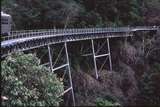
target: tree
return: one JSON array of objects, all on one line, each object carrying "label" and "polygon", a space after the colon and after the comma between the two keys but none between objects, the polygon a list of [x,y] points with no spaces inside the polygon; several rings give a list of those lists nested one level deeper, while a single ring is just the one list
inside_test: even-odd
[{"label": "tree", "polygon": [[46,28],[54,28],[55,25],[55,27],[64,28],[64,26],[68,23],[72,23],[73,20],[74,22],[74,18],[79,12],[79,6],[72,0],[33,0],[7,0],[3,2],[2,9],[3,10],[11,14],[13,18],[13,20],[15,24],[16,29],[27,29]]},{"label": "tree", "polygon": [[2,105],[5,106],[53,106],[58,106],[59,104],[62,100],[59,96],[63,91],[63,85],[58,79],[55,74],[49,72],[49,70],[45,67],[38,64],[40,64],[39,60],[35,55],[31,54],[16,53],[16,54],[9,56],[3,61],[1,63],[2,70],[1,75],[2,75],[1,86],[1,91]]}]

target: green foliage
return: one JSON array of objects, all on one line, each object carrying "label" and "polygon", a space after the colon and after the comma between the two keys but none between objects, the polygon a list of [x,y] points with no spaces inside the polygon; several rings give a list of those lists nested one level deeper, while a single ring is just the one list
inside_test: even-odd
[{"label": "green foliage", "polygon": [[159,73],[160,73],[160,63],[154,63],[153,66],[153,71]]},{"label": "green foliage", "polygon": [[7,0],[5,1],[4,1],[2,9],[8,13],[9,13],[12,15],[15,25],[16,29],[27,29],[46,28],[44,29],[48,28],[59,27],[63,27],[67,24],[72,23],[72,21],[74,21],[73,17],[77,16],[77,15],[79,12],[79,6],[72,0],[34,0],[35,1],[31,0]]},{"label": "green foliage", "polygon": [[110,101],[105,99],[99,98],[97,98],[96,105],[97,107],[101,107],[112,106],[120,106],[120,104],[116,102]]},{"label": "green foliage", "polygon": [[2,98],[2,105],[7,106],[11,106],[15,105],[20,106],[52,106],[50,105],[58,106],[59,104],[62,100],[59,96],[63,91],[63,85],[57,78],[55,74],[49,72],[49,71],[46,67],[39,65],[40,63],[39,59],[35,56],[33,54],[29,54],[17,53],[7,57],[4,61],[1,62],[2,71],[1,73],[2,77],[1,86],[1,96],[3,96],[7,98],[6,100]]},{"label": "green foliage", "polygon": [[118,26],[126,25],[131,24],[129,25],[140,24],[142,21],[142,14],[141,7],[142,3],[137,0],[46,0],[33,0],[35,1],[29,0],[5,0],[4,2],[3,0],[2,10],[3,10],[11,14],[13,17],[14,22],[17,29],[23,29],[27,28],[31,29],[42,28],[53,28],[54,26],[59,28],[68,27],[95,27]]}]

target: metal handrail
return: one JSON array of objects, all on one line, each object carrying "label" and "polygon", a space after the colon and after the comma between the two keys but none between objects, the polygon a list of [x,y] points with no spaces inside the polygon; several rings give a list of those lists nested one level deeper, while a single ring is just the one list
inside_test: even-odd
[{"label": "metal handrail", "polygon": [[116,27],[112,28],[114,27],[102,28],[86,28],[82,29],[84,28],[67,29],[45,29],[29,30],[23,30],[15,31],[11,31],[9,36],[6,36],[2,37],[2,41],[13,39],[21,38],[30,37],[40,36],[53,35],[51,36],[58,34],[64,34],[68,35],[66,34],[83,33],[81,34],[88,33],[96,33],[107,32],[105,33],[110,32],[129,32],[133,30],[152,30],[160,28],[156,26],[137,26],[135,27],[118,27],[114,28]]}]

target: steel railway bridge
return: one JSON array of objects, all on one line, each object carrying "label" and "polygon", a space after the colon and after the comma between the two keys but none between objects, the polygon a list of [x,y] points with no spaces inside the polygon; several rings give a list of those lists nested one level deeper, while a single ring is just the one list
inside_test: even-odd
[{"label": "steel railway bridge", "polygon": [[[138,26],[136,27],[118,27],[112,28],[114,27],[102,28],[89,28],[69,29],[50,29],[32,30],[28,30],[14,31],[10,32],[10,35],[8,36],[1,37],[1,57],[5,56],[12,53],[19,51],[24,51],[33,49],[38,48],[46,47],[47,45],[49,59],[49,63],[48,63],[51,70],[51,72],[55,72],[55,71],[63,68],[67,68],[68,72],[69,82],[70,86],[59,96],[61,96],[70,91],[71,91],[72,98],[73,102],[73,105],[75,105],[75,101],[71,73],[70,63],[68,53],[67,44],[68,42],[86,40],[91,41],[92,50],[93,60],[94,58],[95,75],[98,80],[98,76],[99,78],[97,66],[96,59],[102,57],[108,57],[109,61],[110,72],[111,70],[112,72],[112,65],[110,48],[109,39],[112,38],[123,37],[127,37],[134,36],[135,31],[136,32],[145,31],[157,31],[159,28],[159,26]],[[66,58],[66,63],[61,65],[62,66],[54,67],[52,54],[50,45],[54,44],[58,45],[60,43],[64,43],[64,45],[62,49],[64,49]],[[98,55],[96,54],[94,40],[98,39],[102,39],[101,38],[105,39],[107,44],[107,51],[109,51],[105,54],[100,54]],[[61,53],[62,52],[58,53],[61,54]]]}]

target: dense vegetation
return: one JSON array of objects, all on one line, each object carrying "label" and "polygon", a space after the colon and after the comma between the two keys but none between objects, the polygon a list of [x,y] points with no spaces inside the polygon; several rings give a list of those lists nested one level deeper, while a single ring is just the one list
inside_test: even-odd
[{"label": "dense vegetation", "polygon": [[2,70],[1,75],[2,75],[1,86],[1,91],[2,105],[5,106],[53,106],[58,106],[59,104],[62,100],[59,96],[63,91],[63,83],[59,81],[55,74],[49,72],[48,68],[47,68],[43,66],[39,65],[39,59],[34,55],[30,54],[16,53],[15,55],[9,56],[3,61],[1,63]]},{"label": "dense vegetation", "polygon": [[146,25],[150,24],[151,25],[155,24],[159,25],[160,23],[159,17],[160,17],[158,13],[160,10],[160,6],[159,0],[46,0],[33,0],[35,1],[29,0],[3,0],[2,5],[2,9],[7,12],[10,13],[13,17],[14,23],[14,27],[17,29],[23,29],[44,28],[50,28],[57,27],[55,28],[74,27],[91,27],[96,26],[98,27],[107,26],[138,25]]},{"label": "dense vegetation", "polygon": [[[91,67],[91,72],[86,68],[82,70],[81,65],[91,66],[85,62],[87,59],[86,57],[80,57],[79,49],[82,47],[78,44],[73,45],[67,49],[71,52],[70,57],[72,61],[72,71],[79,71],[77,72],[73,72],[73,77],[75,96],[77,101],[77,105],[93,105],[102,106],[119,104],[122,105],[160,105],[160,89],[159,85],[160,79],[160,32],[156,33],[152,32],[150,34],[144,33],[135,34],[136,37],[116,40],[111,41],[112,58],[113,62],[114,72],[105,74],[101,72],[101,82],[92,77],[94,67]],[[150,25],[160,25],[160,0],[2,0],[2,10],[12,15],[13,19],[13,29],[19,29],[62,28],[96,27],[119,26],[127,26]],[[61,100],[54,97],[59,93],[62,87],[56,79],[55,75],[44,72],[48,69],[38,65],[37,59],[36,64],[32,62],[36,59],[32,55],[22,55],[18,56],[9,57],[4,61],[2,63],[2,95],[11,97],[12,99],[3,104],[20,104],[27,105],[28,99],[32,105],[58,105]],[[44,86],[50,88],[50,84],[57,84],[60,88],[50,95],[46,96],[45,100],[35,93],[37,97],[33,98],[34,90],[28,86],[29,84],[23,85],[26,81],[16,74],[20,72],[24,75],[21,76],[29,75],[29,79],[36,81],[41,77],[49,83],[49,84],[38,83],[40,86]],[[23,96],[18,99],[15,95],[14,89],[21,93],[22,89],[26,89],[29,94]],[[3,87],[11,84],[16,85],[10,92],[11,87]],[[13,79],[10,81],[9,72],[12,78],[20,78],[20,80]],[[51,83],[45,78],[51,78],[51,74],[53,81]],[[113,98],[115,102],[108,100],[108,96]],[[33,73],[38,77],[33,79],[31,75]],[[21,57],[25,62],[19,60]],[[25,67],[18,65],[17,62]],[[28,65],[28,63],[34,65],[32,66]],[[89,59],[89,63],[93,61]],[[12,63],[15,59],[16,63]],[[39,86],[35,86],[39,90]],[[22,71],[17,70],[22,68]],[[50,89],[47,90],[48,94]],[[90,46],[87,43],[86,46]],[[42,74],[45,75],[43,78]],[[96,99],[100,97],[100,99]]]}]

